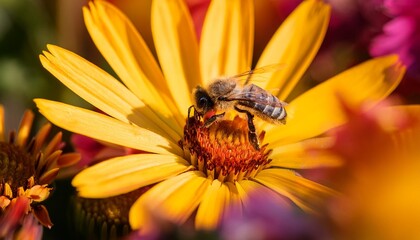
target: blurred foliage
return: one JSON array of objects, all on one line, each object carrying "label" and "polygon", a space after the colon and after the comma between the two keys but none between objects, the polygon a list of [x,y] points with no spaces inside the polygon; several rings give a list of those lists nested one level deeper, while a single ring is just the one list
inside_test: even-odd
[{"label": "blurred foliage", "polygon": [[[80,101],[48,72],[42,68],[38,56],[46,47],[49,43],[57,44],[57,27],[56,10],[58,1],[24,0],[0,0],[0,103],[4,105],[7,110],[6,127],[9,129],[17,127],[21,115],[26,108],[30,108],[34,109],[34,105],[31,99],[39,97],[58,100],[59,99],[65,99],[71,102]],[[77,11],[82,11],[79,7]]]},{"label": "blurred foliage", "polygon": [[1,101],[7,103],[12,101],[16,104],[28,105],[32,98],[37,96],[44,95],[53,97],[58,92],[50,91],[56,87],[48,83],[45,71],[41,68],[37,57],[48,42],[54,42],[54,28],[52,24],[51,16],[45,6],[36,1],[24,0],[19,1],[5,0],[0,0],[0,94]]},{"label": "blurred foliage", "polygon": [[[22,115],[26,108],[32,109],[37,112],[32,98],[44,98],[72,102],[80,106],[83,102],[66,88],[41,66],[38,56],[45,50],[47,44],[58,44],[57,10],[59,1],[34,0],[0,0],[0,102],[6,109],[6,130],[17,129]],[[70,182],[67,180],[55,182],[56,192],[47,200],[47,207],[50,211],[51,218],[54,224],[51,230],[44,229],[44,239],[72,239],[68,226],[68,221],[70,196],[75,191],[70,187]],[[37,125],[45,121],[40,114],[36,114],[38,119]],[[80,6],[77,11],[81,12]],[[66,133],[65,138],[70,134]]]}]

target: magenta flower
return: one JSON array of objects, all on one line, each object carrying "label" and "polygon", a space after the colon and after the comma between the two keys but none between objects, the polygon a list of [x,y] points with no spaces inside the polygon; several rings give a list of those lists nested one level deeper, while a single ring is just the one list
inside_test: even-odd
[{"label": "magenta flower", "polygon": [[375,38],[373,40],[370,47],[370,53],[374,56],[380,56],[392,53],[398,54],[402,60],[408,67],[408,75],[413,78],[420,78],[420,22],[420,1],[416,0],[383,0],[382,4],[384,8],[384,13],[392,18],[383,26],[382,33]]}]

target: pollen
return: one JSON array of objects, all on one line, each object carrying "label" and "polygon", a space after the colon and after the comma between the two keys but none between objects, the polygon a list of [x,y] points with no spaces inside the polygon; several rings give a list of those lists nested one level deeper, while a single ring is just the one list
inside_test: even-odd
[{"label": "pollen", "polygon": [[[223,120],[215,122],[209,127],[205,127],[202,118],[197,114],[187,119],[187,123],[184,129],[184,137],[179,143],[183,149],[185,156],[195,168],[206,174],[208,178],[217,179],[222,182],[228,181],[232,182],[244,179],[252,178],[260,171],[266,167],[271,160],[268,157],[271,151],[267,149],[267,145],[263,145],[259,150],[255,149],[247,137],[249,131],[247,121],[237,115],[233,120]],[[259,141],[262,142],[264,137],[264,131],[259,136]]]}]

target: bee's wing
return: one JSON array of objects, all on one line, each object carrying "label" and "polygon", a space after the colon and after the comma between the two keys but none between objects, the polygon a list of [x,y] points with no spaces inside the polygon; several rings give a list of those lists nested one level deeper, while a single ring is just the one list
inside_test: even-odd
[{"label": "bee's wing", "polygon": [[248,71],[229,77],[238,81],[244,81],[243,85],[245,85],[249,83],[252,77],[256,77],[254,76],[259,75],[266,73],[269,73],[275,71],[279,71],[285,65],[281,64],[270,64],[272,65],[268,65],[258,68],[252,69]]},{"label": "bee's wing", "polygon": [[[264,94],[261,94],[261,92],[240,92],[238,93],[231,94],[227,96],[226,97],[226,101],[241,101],[252,102],[261,104],[266,105],[274,105],[277,107],[283,107],[288,105],[287,103],[280,100],[276,97],[273,95],[268,93]],[[269,98],[273,97],[277,100],[274,101]]]}]

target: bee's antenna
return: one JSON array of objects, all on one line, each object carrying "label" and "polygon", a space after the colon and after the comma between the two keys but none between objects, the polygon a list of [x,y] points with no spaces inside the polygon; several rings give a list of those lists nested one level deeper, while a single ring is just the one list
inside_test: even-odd
[{"label": "bee's antenna", "polygon": [[254,71],[254,69],[251,69],[248,73],[247,77],[245,81],[244,85],[246,85],[250,82],[252,75]]}]

